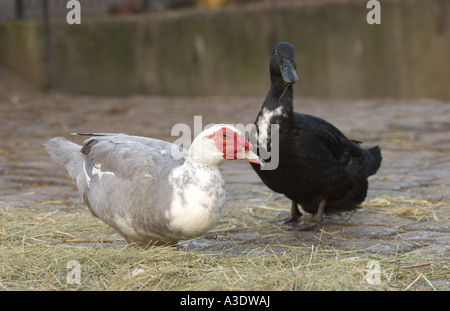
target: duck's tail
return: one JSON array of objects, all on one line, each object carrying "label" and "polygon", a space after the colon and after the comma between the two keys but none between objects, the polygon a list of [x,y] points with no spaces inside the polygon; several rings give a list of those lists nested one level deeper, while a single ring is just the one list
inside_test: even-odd
[{"label": "duck's tail", "polygon": [[67,167],[70,163],[74,161],[74,156],[81,150],[81,146],[67,140],[61,137],[55,137],[50,140],[44,145],[46,150],[54,161],[58,163],[59,165]]},{"label": "duck's tail", "polygon": [[61,137],[55,137],[50,140],[44,145],[47,151],[50,155],[52,159],[60,165],[65,167],[78,186],[78,190],[83,189],[87,186],[86,178],[83,169],[83,162],[84,160],[83,155],[80,151],[82,147]]},{"label": "duck's tail", "polygon": [[367,174],[368,172],[368,176],[374,175],[378,170],[381,164],[382,160],[381,149],[377,146],[376,146],[367,150],[369,154],[371,159],[370,160],[368,169]]}]

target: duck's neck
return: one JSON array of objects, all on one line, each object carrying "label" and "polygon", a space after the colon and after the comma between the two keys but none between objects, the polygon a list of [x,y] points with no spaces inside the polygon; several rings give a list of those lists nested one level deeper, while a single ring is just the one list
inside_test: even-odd
[{"label": "duck's neck", "polygon": [[206,166],[218,170],[221,165],[227,161],[223,158],[223,154],[218,151],[213,140],[209,139],[205,141],[202,141],[201,137],[197,137],[192,144],[189,149],[188,155],[184,164],[185,166],[194,165]]},{"label": "duck's neck", "polygon": [[220,166],[226,161],[225,159],[222,161],[212,161],[208,162],[203,159],[198,159],[189,155],[186,159],[183,165],[183,166],[187,168],[194,167],[204,167],[205,169],[212,170],[219,170]]},{"label": "duck's neck", "polygon": [[291,83],[286,83],[279,77],[274,77],[272,74],[271,79],[271,86],[264,102],[263,107],[270,110],[274,110],[281,106],[282,106],[286,114],[291,115],[293,112],[293,87]]}]

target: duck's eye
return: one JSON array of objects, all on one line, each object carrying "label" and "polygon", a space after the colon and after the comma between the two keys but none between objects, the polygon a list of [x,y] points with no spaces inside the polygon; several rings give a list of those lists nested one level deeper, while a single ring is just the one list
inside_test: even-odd
[{"label": "duck's eye", "polygon": [[245,152],[249,152],[249,148],[245,146],[244,148]]},{"label": "duck's eye", "polygon": [[226,133],[223,133],[223,138],[227,139],[228,137]]}]

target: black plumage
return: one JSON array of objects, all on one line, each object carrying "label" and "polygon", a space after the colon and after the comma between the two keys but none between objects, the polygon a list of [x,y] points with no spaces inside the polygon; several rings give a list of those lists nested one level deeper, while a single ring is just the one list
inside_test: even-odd
[{"label": "black plumage", "polygon": [[[310,115],[293,112],[293,85],[298,79],[296,72],[296,61],[292,45],[286,42],[281,42],[276,45],[270,60],[270,68],[271,86],[255,122],[257,130],[258,144],[258,156],[271,151],[272,146],[270,127],[267,123],[279,125],[279,163],[275,169],[267,170],[258,165],[251,165],[262,180],[271,190],[283,194],[292,201],[291,213],[290,217],[281,223],[295,223],[298,230],[305,230],[313,228],[321,222],[323,213],[329,213],[352,210],[358,207],[366,198],[368,187],[368,177],[376,173],[381,163],[381,152],[378,146],[368,149],[360,148],[360,142],[348,139],[341,131],[327,121]],[[315,221],[307,224],[298,224],[301,214],[298,208],[298,204],[302,205],[303,210],[317,215]],[[267,144],[263,143],[267,136]]]}]

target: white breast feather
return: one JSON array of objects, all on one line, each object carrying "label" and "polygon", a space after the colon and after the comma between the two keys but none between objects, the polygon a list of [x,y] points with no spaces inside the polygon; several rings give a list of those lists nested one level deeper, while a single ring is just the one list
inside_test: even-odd
[{"label": "white breast feather", "polygon": [[86,180],[88,187],[89,189],[90,187],[90,183],[91,179],[87,173],[86,168],[86,164],[84,160],[83,162],[83,170]]},{"label": "white breast feather", "polygon": [[181,168],[175,169],[169,179],[174,188],[173,196],[171,202],[170,209],[166,212],[166,216],[170,221],[170,227],[174,230],[181,231],[185,237],[184,239],[192,238],[203,234],[218,222],[221,214],[222,208],[225,202],[225,191],[224,180],[222,179],[216,190],[211,193],[202,189],[201,184],[209,181],[210,175],[205,173],[196,175],[198,185],[187,185],[182,189],[177,189],[176,185],[174,181],[182,172]]},{"label": "white breast feather", "polygon": [[258,129],[258,142],[259,146],[266,148],[267,148],[267,146],[268,130],[271,124],[271,121],[272,117],[282,115],[283,111],[281,106],[273,110],[268,110],[267,108],[263,108],[263,110],[262,114],[259,118],[257,123]]},{"label": "white breast feather", "polygon": [[95,164],[92,170],[92,175],[96,175],[96,173],[99,177],[100,180],[104,175],[114,175],[114,176],[116,175],[112,172],[105,171],[101,171],[101,164]]}]

